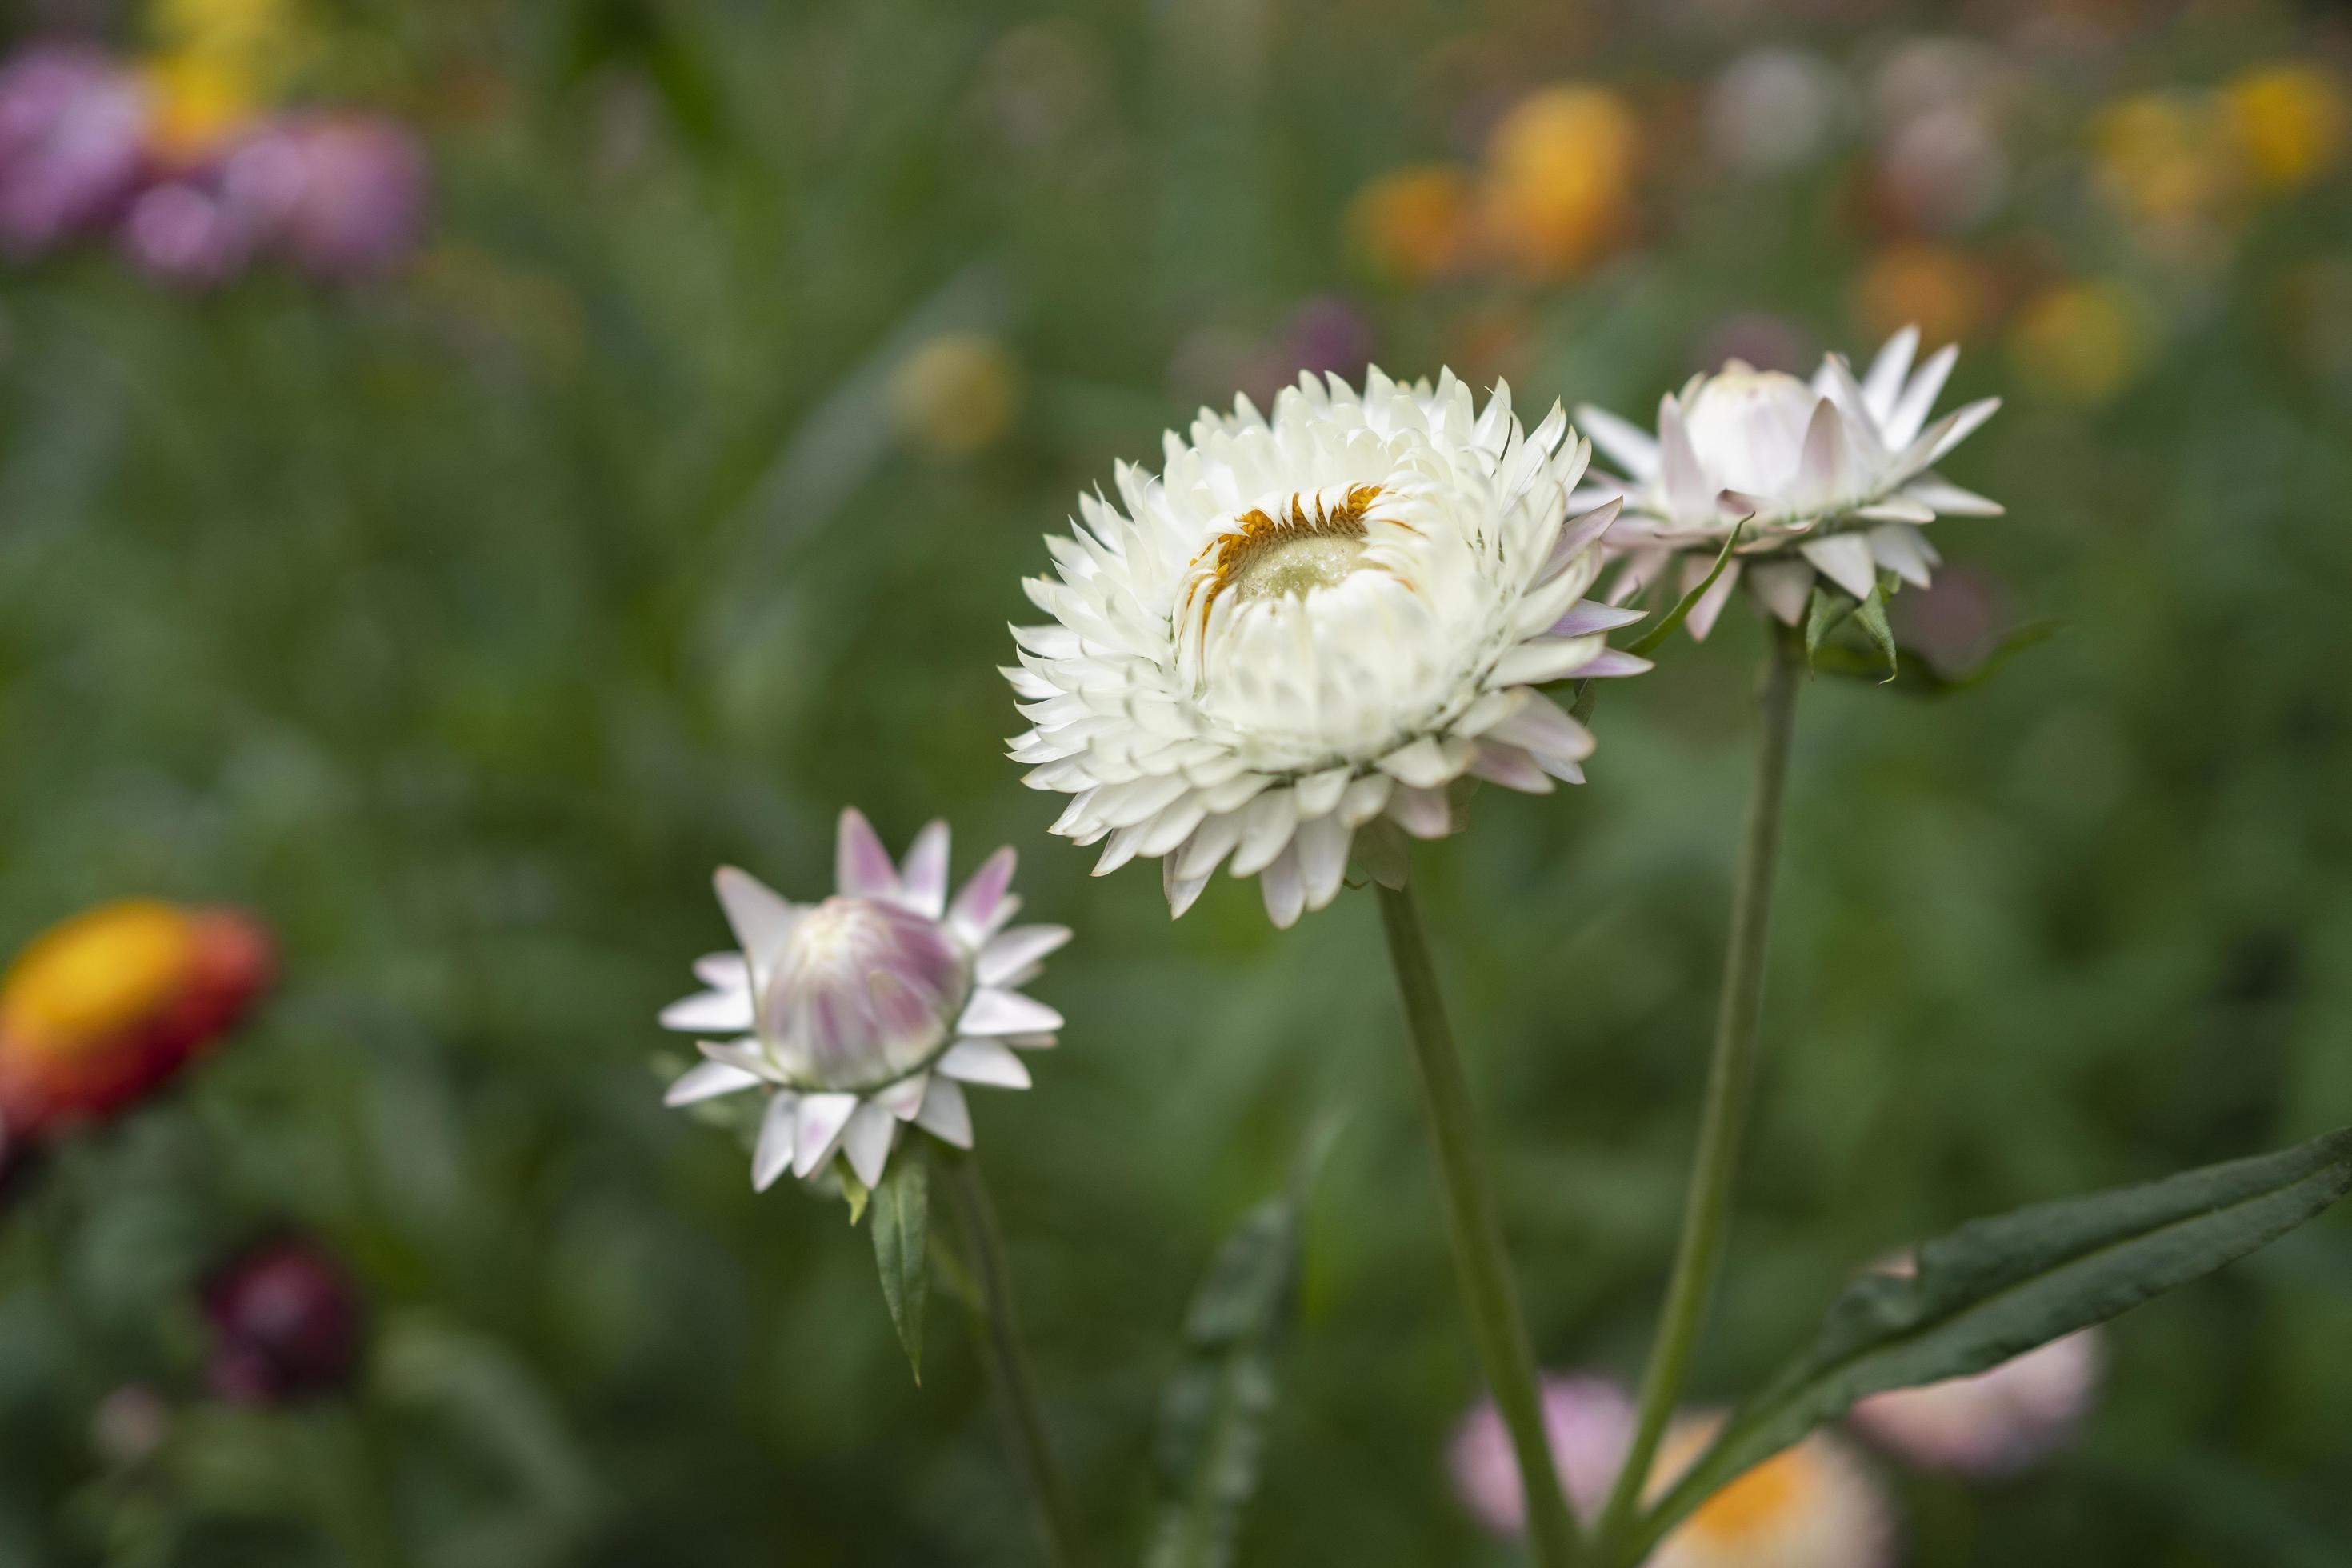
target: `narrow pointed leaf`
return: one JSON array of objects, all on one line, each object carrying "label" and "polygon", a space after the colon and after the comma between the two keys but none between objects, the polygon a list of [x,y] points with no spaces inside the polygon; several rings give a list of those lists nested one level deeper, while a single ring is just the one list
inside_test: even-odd
[{"label": "narrow pointed leaf", "polygon": [[1696,606],[1726,570],[1748,519],[1742,518],[1732,529],[1705,578],[1681,597],[1661,621],[1627,645],[1625,651],[1644,657],[1664,643],[1688,617]]},{"label": "narrow pointed leaf", "polygon": [[1869,1394],[1980,1373],[2054,1339],[2118,1315],[2152,1297],[2210,1274],[2314,1217],[2352,1190],[2352,1128],[2285,1151],[2188,1171],[2156,1182],[2032,1206],[1970,1224],[1919,1247],[1916,1277],[1871,1274],[1853,1282],[1833,1301],[1814,1345],[1733,1415],[1715,1442],[1642,1523],[1634,1542],[1637,1557],[1715,1491]]},{"label": "narrow pointed leaf", "polygon": [[1184,1359],[1163,1391],[1153,1455],[1165,1499],[1145,1568],[1223,1568],[1233,1562],[1243,1512],[1257,1484],[1266,1426],[1276,1398],[1274,1358],[1296,1310],[1307,1192],[1337,1129],[1328,1122],[1309,1136],[1288,1191],[1250,1211],[1226,1237],[1187,1314]]},{"label": "narrow pointed leaf", "polygon": [[871,1197],[872,1231],[883,1294],[916,1381],[919,1384],[925,1315],[929,1289],[928,1239],[929,1227],[928,1181],[929,1164],[919,1140],[909,1140],[889,1164]]}]

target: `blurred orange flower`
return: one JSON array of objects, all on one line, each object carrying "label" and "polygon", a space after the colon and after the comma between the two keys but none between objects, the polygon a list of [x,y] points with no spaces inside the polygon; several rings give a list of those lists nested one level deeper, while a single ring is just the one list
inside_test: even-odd
[{"label": "blurred orange flower", "polygon": [[1617,93],[1597,87],[1557,87],[1535,93],[1516,105],[1495,128],[1489,139],[1476,204],[1482,237],[1497,261],[1534,279],[1552,279],[1575,274],[1621,243],[1632,226],[1633,183],[1641,150],[1641,129],[1630,107]]},{"label": "blurred orange flower", "polygon": [[1468,263],[1472,246],[1470,180],[1463,170],[1446,163],[1423,163],[1403,167],[1377,177],[1363,187],[1350,204],[1346,222],[1352,245],[1374,268],[1394,282],[1422,284],[1457,272]]},{"label": "blurred orange flower", "polygon": [[2250,174],[2261,187],[2283,192],[2305,188],[2334,170],[2342,160],[2352,128],[2352,110],[2343,83],[2331,72],[2317,67],[2283,63],[2242,72],[2223,86],[2221,98]]},{"label": "blurred orange flower", "polygon": [[234,910],[185,909],[154,900],[130,900],[100,906],[54,927],[26,947],[0,980],[0,1131],[10,1143],[50,1139],[77,1123],[111,1116],[154,1091],[215,1043],[266,987],[272,969],[271,942],[257,921]]},{"label": "blurred orange flower", "polygon": [[1854,285],[1853,308],[1872,338],[1886,339],[1908,324],[1916,324],[1927,342],[1966,342],[1983,326],[1991,310],[1993,289],[1983,264],[1965,251],[1949,246],[1918,242],[1895,244],[1883,248],[1865,265]]},{"label": "blurred orange flower", "polygon": [[2021,377],[2047,397],[2084,405],[2105,403],[2126,387],[2136,377],[2148,356],[2147,312],[2138,297],[2123,285],[2105,279],[2059,284],[2026,301],[2011,331],[2008,348]]}]

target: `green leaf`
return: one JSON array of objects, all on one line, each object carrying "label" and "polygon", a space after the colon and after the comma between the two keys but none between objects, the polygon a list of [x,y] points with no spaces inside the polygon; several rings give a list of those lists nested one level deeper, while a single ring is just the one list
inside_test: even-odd
[{"label": "green leaf", "polygon": [[1714,585],[1726,570],[1748,519],[1742,519],[1736,524],[1721,548],[1710,570],[1701,582],[1683,595],[1658,624],[1627,645],[1624,651],[1638,656],[1645,656],[1664,642],[1687,618],[1696,605]]},{"label": "green leaf", "polygon": [[1890,590],[1884,579],[1858,606],[1853,616],[1853,624],[1861,627],[1877,654],[1883,659],[1886,673],[1881,684],[1890,683],[1896,679],[1900,667],[1895,638],[1887,618],[1885,599]]},{"label": "green leaf", "polygon": [[1165,1498],[1146,1568],[1222,1568],[1232,1562],[1242,1513],[1257,1485],[1265,1423],[1275,1402],[1274,1357],[1295,1309],[1300,1271],[1304,1213],[1308,1189],[1337,1130],[1328,1120],[1311,1133],[1297,1164],[1289,1190],[1250,1211],[1226,1237],[1187,1315],[1184,1359],[1164,1389],[1153,1451]]},{"label": "green leaf", "polygon": [[[1947,677],[1914,651],[1902,660],[1893,684],[1899,693],[1925,700],[1939,700],[1974,688],[1991,679],[2011,658],[2055,636],[2065,624],[2056,620],[2040,620],[2019,626],[2003,636],[1978,666],[1963,673]],[[1833,643],[1824,646],[1811,662],[1814,670],[1823,674],[1881,681],[1880,664],[1872,655]]]},{"label": "green leaf", "polygon": [[872,1196],[873,1237],[883,1293],[916,1382],[919,1384],[925,1313],[929,1290],[929,1165],[919,1139],[909,1138],[892,1159]]},{"label": "green leaf", "polygon": [[1817,661],[1830,635],[1849,619],[1859,606],[1857,600],[1824,581],[1817,581],[1809,600],[1804,629],[1805,647],[1809,661]]},{"label": "green leaf", "polygon": [[2058,1337],[2113,1317],[2154,1296],[2211,1273],[2314,1217],[2352,1190],[2352,1129],[2344,1129],[2293,1149],[2186,1172],[2155,1182],[2032,1206],[1970,1224],[1918,1248],[1916,1276],[1867,1275],[1849,1286],[1832,1303],[1814,1346],[1734,1413],[1717,1440],[1646,1519],[1635,1537],[1635,1558],[1717,1489],[1869,1394],[1981,1372]]}]

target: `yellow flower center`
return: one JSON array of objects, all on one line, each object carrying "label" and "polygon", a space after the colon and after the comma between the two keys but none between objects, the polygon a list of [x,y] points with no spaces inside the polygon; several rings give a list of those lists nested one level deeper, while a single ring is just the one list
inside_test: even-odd
[{"label": "yellow flower center", "polygon": [[1719,1542],[1752,1541],[1802,1510],[1814,1489],[1815,1480],[1807,1453],[1800,1447],[1790,1449],[1748,1471],[1708,1500],[1691,1515],[1688,1529]]},{"label": "yellow flower center", "polygon": [[28,1048],[66,1057],[144,1019],[171,998],[194,966],[197,944],[194,924],[180,910],[157,900],[119,901],[89,911],[51,929],[25,949],[0,982],[0,1033]]},{"label": "yellow flower center", "polygon": [[1335,585],[1348,575],[1363,552],[1369,513],[1383,491],[1378,485],[1355,485],[1334,502],[1320,494],[1309,498],[1294,493],[1286,507],[1272,513],[1262,508],[1244,512],[1194,563],[1214,558],[1199,613],[1203,626],[1217,598],[1229,591],[1244,599],[1306,595],[1316,588]]}]

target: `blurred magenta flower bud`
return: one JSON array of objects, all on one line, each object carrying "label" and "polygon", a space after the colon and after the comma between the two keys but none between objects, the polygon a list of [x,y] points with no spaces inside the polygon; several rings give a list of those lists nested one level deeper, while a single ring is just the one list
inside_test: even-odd
[{"label": "blurred magenta flower bud", "polygon": [[[1543,1389],[1544,1421],[1570,1507],[1589,1522],[1604,1505],[1633,1439],[1635,1414],[1631,1397],[1614,1383],[1595,1376],[1546,1377]],[[1463,1419],[1451,1445],[1450,1460],[1457,1492],[1475,1519],[1496,1535],[1514,1536],[1525,1529],[1525,1505],[1521,1481],[1506,1427],[1491,1399],[1482,1401]]]},{"label": "blurred magenta flower bud", "polygon": [[0,66],[0,247],[22,256],[38,255],[77,234],[104,226],[120,211],[141,178],[149,106],[138,80],[96,50],[63,45],[35,45]]},{"label": "blurred magenta flower bud", "polygon": [[303,1239],[280,1239],[254,1247],[216,1269],[203,1291],[203,1305],[215,1336],[207,1379],[216,1395],[237,1404],[271,1405],[337,1392],[351,1384],[362,1354],[364,1306],[358,1286],[341,1264],[317,1244]]},{"label": "blurred magenta flower bud", "polygon": [[293,118],[266,128],[228,156],[220,177],[225,198],[251,225],[257,242],[314,276],[331,281],[371,278],[394,270],[411,256],[422,240],[430,205],[431,178],[425,150],[412,129],[383,116],[338,112]]}]

